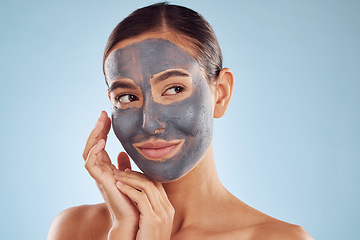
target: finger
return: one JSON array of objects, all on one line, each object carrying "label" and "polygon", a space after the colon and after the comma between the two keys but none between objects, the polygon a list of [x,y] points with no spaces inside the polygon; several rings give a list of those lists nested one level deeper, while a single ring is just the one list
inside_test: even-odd
[{"label": "finger", "polygon": [[175,210],[167,195],[167,194],[162,184],[158,182],[154,182],[155,185],[159,192],[160,196],[159,198],[161,203],[165,210],[171,214],[171,215],[175,214]]},{"label": "finger", "polygon": [[[138,178],[142,178],[146,180],[150,180],[147,176],[140,172],[131,170],[131,168],[126,168],[122,171],[117,171],[117,173],[122,173],[127,176],[130,177]],[[126,174],[127,173],[129,174]]]},{"label": "finger", "polygon": [[106,116],[104,131],[103,129],[103,132],[102,133],[105,140],[107,140],[107,136],[111,128],[111,118],[108,117],[106,113],[107,118]]},{"label": "finger", "polygon": [[138,177],[143,178],[147,180],[149,180],[154,183],[155,187],[158,189],[160,196],[159,198],[160,202],[168,207],[172,208],[172,205],[162,184],[158,182],[151,180],[145,175],[142,173],[126,169],[125,172],[129,173],[128,176],[131,177]]},{"label": "finger", "polygon": [[162,184],[158,182],[154,181],[155,187],[157,188],[163,199],[166,199],[169,204],[170,202],[168,199],[167,194]]},{"label": "finger", "polygon": [[118,165],[118,169],[122,171],[123,171],[128,168],[128,169],[132,169],[131,168],[130,160],[128,156],[125,152],[120,152],[117,159]]},{"label": "finger", "polygon": [[117,182],[116,187],[131,200],[136,203],[136,205],[141,214],[143,214],[149,216],[149,214],[154,214],[152,207],[150,203],[146,194],[128,185]]},{"label": "finger", "polygon": [[112,164],[110,159],[107,153],[104,149],[106,144],[104,139],[101,139],[91,150],[85,163],[85,167],[93,178],[97,181],[103,182],[104,181],[109,181],[115,183],[115,180],[112,173],[113,169],[117,168]]},{"label": "finger", "polygon": [[132,176],[133,177],[128,176],[131,175],[126,172],[123,172],[119,174],[115,174],[115,179],[120,181],[122,183],[128,185],[145,193],[150,202],[151,205],[153,210],[157,213],[163,211],[163,204],[164,204],[160,199],[160,193],[151,180]]},{"label": "finger", "polygon": [[107,135],[110,129],[111,124],[111,120],[107,117],[106,111],[102,111],[98,120],[94,128],[90,134],[88,138],[84,149],[83,155],[84,161],[88,156],[90,149],[101,139],[107,140]]},{"label": "finger", "polygon": [[[166,205],[172,207],[171,203],[167,196],[167,194],[162,184],[158,182],[150,180],[147,176],[142,173],[135,171],[130,170],[132,169],[126,169],[124,174],[122,171],[115,170],[114,173],[118,175],[125,175],[129,177],[139,178],[143,178],[145,180],[149,180],[153,182],[155,186],[158,190],[161,196],[159,201]],[[127,173],[129,174],[126,174]]]},{"label": "finger", "polygon": [[111,168],[111,170],[117,169],[116,168],[112,163],[110,158],[108,154],[105,150],[102,150],[98,155],[99,159],[101,159],[102,163],[108,164]]},{"label": "finger", "polygon": [[100,136],[103,129],[104,129],[107,116],[106,117],[106,112],[102,111],[95,125],[88,138],[84,149],[83,156],[83,157],[85,161],[87,157],[91,148],[101,139]]},{"label": "finger", "polygon": [[103,139],[101,139],[90,151],[87,158],[85,162],[85,167],[89,172],[91,176],[95,179],[99,173],[95,167],[95,166],[99,164],[98,157],[105,146],[105,140]]},{"label": "finger", "polygon": [[154,183],[155,185],[155,186],[163,196],[167,196],[167,195],[161,183],[154,181],[148,178],[147,176],[140,172],[134,171],[129,168],[128,168],[123,171],[117,170],[113,170],[114,174],[123,176],[122,175],[132,178],[141,178],[145,180],[146,181],[150,181]]},{"label": "finger", "polygon": [[105,145],[105,141],[104,139],[100,139],[98,143],[92,148],[92,155],[96,155],[95,156],[97,155],[104,149]]}]

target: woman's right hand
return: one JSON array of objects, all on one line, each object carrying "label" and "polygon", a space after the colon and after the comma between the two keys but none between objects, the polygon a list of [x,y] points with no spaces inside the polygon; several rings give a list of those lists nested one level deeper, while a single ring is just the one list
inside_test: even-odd
[{"label": "woman's right hand", "polygon": [[[111,120],[103,110],[98,120],[88,139],[83,153],[83,157],[85,161],[85,167],[94,179],[104,199],[110,213],[112,220],[112,227],[107,238],[112,240],[114,236],[121,239],[135,239],[138,228],[139,216],[139,212],[129,198],[118,190],[116,186],[116,181],[113,174],[113,170],[117,168],[112,163],[105,149],[106,141],[111,125]],[[126,153],[120,153],[118,157],[119,170],[123,170],[130,167],[130,161]]]}]

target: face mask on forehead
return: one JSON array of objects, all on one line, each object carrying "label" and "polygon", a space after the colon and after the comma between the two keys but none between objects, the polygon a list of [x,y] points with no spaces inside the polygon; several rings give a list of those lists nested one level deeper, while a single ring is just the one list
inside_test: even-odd
[{"label": "face mask on forehead", "polygon": [[[111,52],[105,63],[105,71],[111,91],[119,80],[125,79],[135,85],[140,93],[132,107],[124,108],[113,106],[112,113],[112,124],[114,132],[126,151],[137,165],[150,179],[161,182],[169,182],[180,178],[193,169],[205,153],[211,143],[213,124],[211,93],[207,80],[202,76],[199,66],[195,58],[173,43],[163,39],[148,39]],[[156,87],[157,82],[166,81],[174,75],[181,79],[186,79],[185,93],[174,98],[167,96],[166,93],[177,93],[176,88],[168,89],[159,92]],[[180,85],[185,80],[179,80]]]}]

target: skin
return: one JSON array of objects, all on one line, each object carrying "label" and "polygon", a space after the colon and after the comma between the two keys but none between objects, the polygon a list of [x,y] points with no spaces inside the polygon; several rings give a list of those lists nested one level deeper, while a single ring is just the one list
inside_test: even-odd
[{"label": "skin", "polygon": [[[143,174],[131,170],[129,159],[126,153],[119,153],[117,168],[112,164],[105,150],[107,135],[111,127],[111,119],[103,111],[89,137],[84,150],[85,167],[96,182],[98,187],[104,198],[105,203],[96,205],[74,207],[61,212],[54,221],[49,232],[48,239],[158,239],[281,239],[312,239],[301,227],[280,221],[250,207],[235,197],[224,188],[218,178],[216,170],[211,141],[202,156],[186,174],[176,180],[160,183],[149,178]],[[223,69],[214,85],[209,85],[211,95],[207,100],[211,109],[211,114],[214,118],[223,116],[230,101],[234,78],[229,69]],[[141,42],[148,39],[161,39],[172,42],[191,55],[191,49],[186,47],[185,43],[178,39],[174,39],[174,35],[167,32],[157,32],[144,34],[119,43],[113,48],[112,53],[118,50]],[[144,97],[142,101],[137,101],[133,107],[140,109],[151,101],[160,103],[154,94],[152,99]],[[177,103],[174,99],[168,106]],[[145,89],[139,86],[140,92]],[[190,95],[180,101],[192,97]],[[199,87],[195,84],[194,88]]]},{"label": "skin", "polygon": [[[150,179],[160,182],[169,182],[179,178],[188,172],[197,164],[208,148],[211,142],[213,125],[211,94],[210,86],[201,74],[199,66],[195,58],[171,42],[163,39],[148,39],[138,43],[113,51],[109,56],[105,64],[105,69],[110,90],[110,98],[114,105],[112,112],[112,125],[116,135],[127,152],[137,165]],[[183,143],[177,154],[169,159],[152,160],[144,156],[134,147],[134,143],[148,141],[152,139],[160,139],[168,141],[180,139]],[[125,103],[115,99],[121,95]],[[180,87],[181,92],[176,93],[174,88]],[[122,84],[132,84],[128,87],[122,87]],[[130,96],[137,99],[128,102]],[[129,87],[133,86],[134,90]]]}]

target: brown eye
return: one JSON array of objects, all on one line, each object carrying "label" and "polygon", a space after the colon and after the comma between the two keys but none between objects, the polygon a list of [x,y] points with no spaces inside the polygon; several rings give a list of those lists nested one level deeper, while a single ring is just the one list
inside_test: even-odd
[{"label": "brown eye", "polygon": [[175,95],[183,91],[184,89],[184,87],[180,86],[174,86],[168,89],[164,92],[163,96],[170,95]]},{"label": "brown eye", "polygon": [[121,95],[116,98],[117,101],[121,103],[129,103],[140,99],[136,96],[131,94],[123,94],[125,95]]}]

